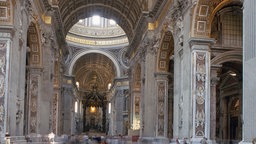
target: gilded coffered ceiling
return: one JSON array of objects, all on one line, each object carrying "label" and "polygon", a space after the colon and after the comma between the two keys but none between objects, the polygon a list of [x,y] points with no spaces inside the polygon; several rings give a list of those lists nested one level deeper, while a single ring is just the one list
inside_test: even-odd
[{"label": "gilded coffered ceiling", "polygon": [[106,91],[110,82],[111,84],[113,80],[116,76],[116,70],[114,65],[112,61],[106,56],[102,54],[94,53],[90,53],[83,56],[77,60],[74,66],[73,71],[73,75],[74,75],[77,82],[79,82],[79,88],[86,91],[90,90],[92,87],[92,85],[97,84],[99,92],[100,91]]}]

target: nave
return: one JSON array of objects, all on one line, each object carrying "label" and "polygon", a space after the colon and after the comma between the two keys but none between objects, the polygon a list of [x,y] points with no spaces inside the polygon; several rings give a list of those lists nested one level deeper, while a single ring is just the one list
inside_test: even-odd
[{"label": "nave", "polygon": [[254,108],[256,101],[255,93],[256,73],[255,29],[256,25],[255,9],[256,1],[252,0],[124,0],[0,0],[0,143],[75,143],[102,139],[109,143],[167,144],[174,143],[192,143],[249,144],[254,143],[256,136],[256,112]]}]

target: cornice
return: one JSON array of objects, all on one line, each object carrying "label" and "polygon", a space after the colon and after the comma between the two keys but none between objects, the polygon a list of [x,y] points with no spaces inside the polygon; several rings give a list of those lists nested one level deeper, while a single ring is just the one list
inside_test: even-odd
[{"label": "cornice", "polygon": [[0,38],[12,38],[16,30],[14,26],[7,25],[3,25],[1,26],[0,27]]}]

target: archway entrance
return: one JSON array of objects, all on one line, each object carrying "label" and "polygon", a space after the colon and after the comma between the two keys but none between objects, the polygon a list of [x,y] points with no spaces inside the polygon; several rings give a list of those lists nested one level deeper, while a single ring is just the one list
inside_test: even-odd
[{"label": "archway entrance", "polygon": [[82,117],[81,122],[82,129],[77,127],[77,133],[85,133],[89,135],[103,135],[106,131],[107,126],[106,123],[107,103],[108,103],[106,95],[109,89],[109,85],[113,83],[113,81],[117,74],[117,69],[114,64],[112,60],[108,57],[102,54],[98,53],[89,53],[84,55],[77,59],[74,65],[73,70],[74,80],[76,83],[76,89],[77,91],[75,96],[77,100],[82,103],[82,109],[75,115],[75,119],[78,119]]},{"label": "archway entrance", "polygon": [[221,139],[224,139],[228,141],[234,141],[238,142],[241,140],[242,136],[242,109],[241,105],[242,99],[242,65],[241,63],[233,62],[226,62],[225,64],[224,62],[220,73],[220,80],[218,85],[217,86],[217,101],[216,105],[217,111],[216,116],[217,114],[217,127],[216,136]]},{"label": "archway entrance", "polygon": [[37,117],[38,113],[37,107],[38,109],[39,86],[39,83],[40,75],[38,70],[41,65],[41,48],[40,50],[41,45],[39,43],[39,37],[37,28],[35,23],[31,23],[28,29],[27,36],[27,42],[26,63],[26,73],[25,77],[26,81],[25,86],[25,91],[24,112],[24,134],[37,133],[38,122]]}]

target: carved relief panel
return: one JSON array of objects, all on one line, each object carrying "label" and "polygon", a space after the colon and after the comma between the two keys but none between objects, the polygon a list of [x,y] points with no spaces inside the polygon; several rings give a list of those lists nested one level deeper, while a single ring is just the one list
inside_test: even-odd
[{"label": "carved relief panel", "polygon": [[193,54],[194,64],[195,64],[193,68],[194,82],[193,80],[194,104],[194,111],[193,109],[194,115],[194,121],[193,119],[194,125],[194,136],[197,137],[203,137],[206,135],[206,131],[205,131],[207,126],[206,125],[207,118],[206,114],[207,114],[206,110],[207,102],[206,104],[207,98],[207,91],[208,87],[207,80],[209,72],[207,62],[208,57],[209,59],[208,52],[198,51],[194,51]]},{"label": "carved relief panel", "polygon": [[39,76],[37,75],[31,75],[29,85],[30,83],[30,89],[29,93],[30,101],[30,116],[29,120],[30,122],[29,127],[30,125],[29,132],[32,133],[36,133],[37,131],[37,119],[38,103],[38,88]]},{"label": "carved relief panel", "polygon": [[58,113],[58,93],[55,93],[53,97],[53,101],[52,105],[53,109],[52,120],[52,129],[53,133],[57,134],[57,127]]},{"label": "carved relief panel", "polygon": [[167,98],[167,92],[168,88],[167,85],[167,81],[162,80],[157,82],[157,113],[157,136],[166,136],[166,123],[167,125],[166,121],[167,115],[166,116],[167,108],[167,104],[166,106]]},{"label": "carved relief panel", "polygon": [[0,40],[0,135],[1,133],[0,137],[3,136],[4,136],[5,132],[6,124],[5,126],[6,114],[6,104],[7,96],[6,91],[7,79],[6,70],[7,62],[6,57],[8,49],[8,41],[6,40]]}]

